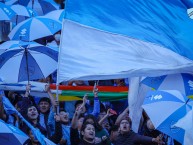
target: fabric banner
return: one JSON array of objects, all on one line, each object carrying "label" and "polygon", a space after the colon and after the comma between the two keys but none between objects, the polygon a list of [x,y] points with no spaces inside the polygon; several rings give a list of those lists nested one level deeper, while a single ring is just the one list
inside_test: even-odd
[{"label": "fabric banner", "polygon": [[145,0],[121,0],[117,1],[107,0],[103,1],[99,0],[92,1],[88,0],[67,0],[65,6],[66,14],[63,22],[62,35],[59,53],[58,74],[57,83],[69,80],[97,80],[117,78],[123,78],[143,76],[159,76],[167,74],[180,73],[182,72],[193,73],[193,50],[191,49],[193,46],[192,40],[193,32],[193,21],[187,16],[187,6],[180,0],[171,1],[165,0]]}]

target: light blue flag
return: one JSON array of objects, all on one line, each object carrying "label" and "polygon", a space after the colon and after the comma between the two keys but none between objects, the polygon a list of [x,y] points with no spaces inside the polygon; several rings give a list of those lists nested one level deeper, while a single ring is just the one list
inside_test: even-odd
[{"label": "light blue flag", "polygon": [[193,45],[192,41],[193,33],[193,20],[188,17],[187,12],[187,4],[180,0],[169,1],[167,0],[118,0],[120,1],[107,0],[103,1],[99,0],[89,1],[91,0],[67,0],[65,7],[65,17],[63,25],[58,68],[58,82],[75,79],[94,80],[100,79],[123,78],[138,76],[159,76],[167,74],[186,72],[193,73]]},{"label": "light blue flag", "polygon": [[46,138],[40,131],[40,130],[35,128],[21,115],[10,102],[5,96],[3,96],[3,100],[4,108],[6,112],[6,113],[11,114],[15,113],[16,114],[17,114],[20,119],[30,128],[37,139],[41,144],[42,145],[47,145],[47,141],[49,141],[49,143],[53,143],[49,145],[55,145],[55,144],[47,139]]}]

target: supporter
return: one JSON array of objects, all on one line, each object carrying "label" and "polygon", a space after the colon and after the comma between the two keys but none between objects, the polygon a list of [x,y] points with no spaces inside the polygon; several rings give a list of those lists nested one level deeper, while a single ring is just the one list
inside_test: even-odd
[{"label": "supporter", "polygon": [[[46,84],[45,89],[49,96],[49,98],[41,98],[38,105],[40,112],[40,116],[38,112],[36,113],[37,108],[35,102],[31,101],[29,98],[29,96],[31,85],[27,85],[26,88],[26,92],[22,100],[21,105],[21,111],[24,117],[25,117],[33,124],[38,124],[43,131],[45,135],[49,136],[47,137],[51,136],[52,133],[50,129],[50,126],[48,126],[48,119],[50,114],[52,114],[53,116],[54,112],[52,111],[50,111],[51,103],[52,101],[52,105],[55,106],[56,104],[56,103],[50,91],[49,85],[47,85]],[[29,107],[34,107],[32,108],[34,109],[30,108],[30,110],[34,110],[33,111],[32,116],[36,118],[35,119],[30,117],[29,114]]]},{"label": "supporter", "polygon": [[[87,94],[85,94],[84,98],[83,96],[83,100],[84,101],[80,100],[75,103],[75,110],[78,108],[82,108],[82,112],[80,113],[86,114],[84,115],[91,114],[97,117],[98,117],[98,116],[100,112],[100,102],[98,98],[98,89],[96,88],[93,89],[94,97],[94,102],[93,111],[91,113],[87,112],[87,109],[89,106],[87,103],[88,99],[87,101]],[[87,104],[87,108],[86,107]]]},{"label": "supporter", "polygon": [[69,117],[69,113],[64,110],[60,110],[60,114],[59,114],[61,119],[62,127],[62,135],[63,135],[62,139],[61,139],[59,144],[62,145],[71,145],[70,140],[70,130],[69,121],[70,123]]},{"label": "supporter", "polygon": [[81,131],[80,134],[81,134],[79,138],[79,133],[77,131],[73,130],[72,129],[71,136],[72,138],[77,141],[76,143],[78,144],[73,144],[72,142],[72,145],[107,145],[106,140],[107,138],[105,136],[100,140],[102,141],[97,141],[95,135],[96,137],[95,132],[95,127],[92,123],[86,122],[86,123],[82,125]]},{"label": "supporter", "polygon": [[[166,145],[165,138],[163,138],[164,134],[161,132],[155,129],[155,128],[151,120],[149,119],[148,119],[145,124],[144,127],[143,131],[143,135],[156,138],[158,136],[162,137],[162,139]],[[150,144],[148,145],[153,145],[154,143]]]},{"label": "supporter", "polygon": [[116,141],[119,134],[118,130],[119,128],[119,126],[117,125],[115,125],[111,127],[110,132],[110,141],[112,142]]},{"label": "supporter", "polygon": [[114,140],[113,144],[116,145],[133,145],[141,143],[149,144],[154,143],[156,143],[160,145],[160,144],[164,144],[164,143],[160,138],[159,136],[155,138],[144,136],[138,134],[133,132],[131,129],[131,122],[130,118],[123,118],[120,123],[119,128],[119,135],[118,135],[116,140]]},{"label": "supporter", "polygon": [[[60,117],[59,115],[55,115],[55,120],[56,124],[55,125],[56,129],[55,133],[51,136],[49,138],[52,142],[57,143],[59,142],[62,137],[62,130],[60,121]],[[28,140],[23,144],[26,145],[41,145],[38,140],[37,140],[35,136],[30,128],[27,128],[26,132],[29,136],[29,140]]]}]

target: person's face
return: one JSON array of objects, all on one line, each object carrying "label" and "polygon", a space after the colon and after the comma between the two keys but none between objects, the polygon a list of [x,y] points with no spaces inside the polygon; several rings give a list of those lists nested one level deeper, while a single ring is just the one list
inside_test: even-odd
[{"label": "person's face", "polygon": [[30,120],[34,120],[38,118],[38,114],[39,115],[37,110],[36,107],[32,106],[33,107],[28,108],[27,113],[27,115]]},{"label": "person's face", "polygon": [[[86,108],[87,107],[83,106],[81,112],[80,111],[81,114],[86,112]],[[82,104],[78,104],[77,103],[76,110],[81,107]]]},{"label": "person's face", "polygon": [[110,129],[109,121],[107,120],[106,120],[102,123],[102,127],[109,131]]},{"label": "person's face", "polygon": [[45,101],[41,101],[39,104],[39,108],[41,113],[45,113],[49,110],[50,106],[50,104],[49,103]]},{"label": "person's face", "polygon": [[63,123],[68,124],[69,122],[69,113],[67,112],[61,111],[59,115],[60,115],[60,118]]},{"label": "person's face", "polygon": [[130,125],[128,121],[126,120],[122,120],[120,124],[120,131],[122,134],[126,133],[130,131]]},{"label": "person's face", "polygon": [[84,118],[85,117],[82,117],[78,119],[78,130],[80,130],[82,126]]},{"label": "person's face", "polygon": [[84,131],[81,132],[83,136],[84,141],[85,140],[87,140],[91,141],[95,139],[95,129],[93,125],[89,124],[87,124],[86,129],[85,127]]}]

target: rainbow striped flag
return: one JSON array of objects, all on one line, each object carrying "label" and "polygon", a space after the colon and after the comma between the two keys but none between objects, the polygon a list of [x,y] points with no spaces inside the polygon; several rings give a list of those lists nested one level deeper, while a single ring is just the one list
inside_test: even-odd
[{"label": "rainbow striped flag", "polygon": [[[81,100],[86,93],[88,94],[88,98],[91,100],[92,100],[94,96],[93,95],[93,86],[66,86],[60,85],[59,88],[59,90],[62,90],[61,94],[59,94],[59,101],[68,101],[77,100]],[[98,96],[101,101],[113,101],[118,100],[127,99],[128,95],[128,87],[124,87],[106,86],[99,86],[97,87],[99,91]],[[54,90],[56,89],[56,85],[51,84],[50,87],[50,88]]]}]

